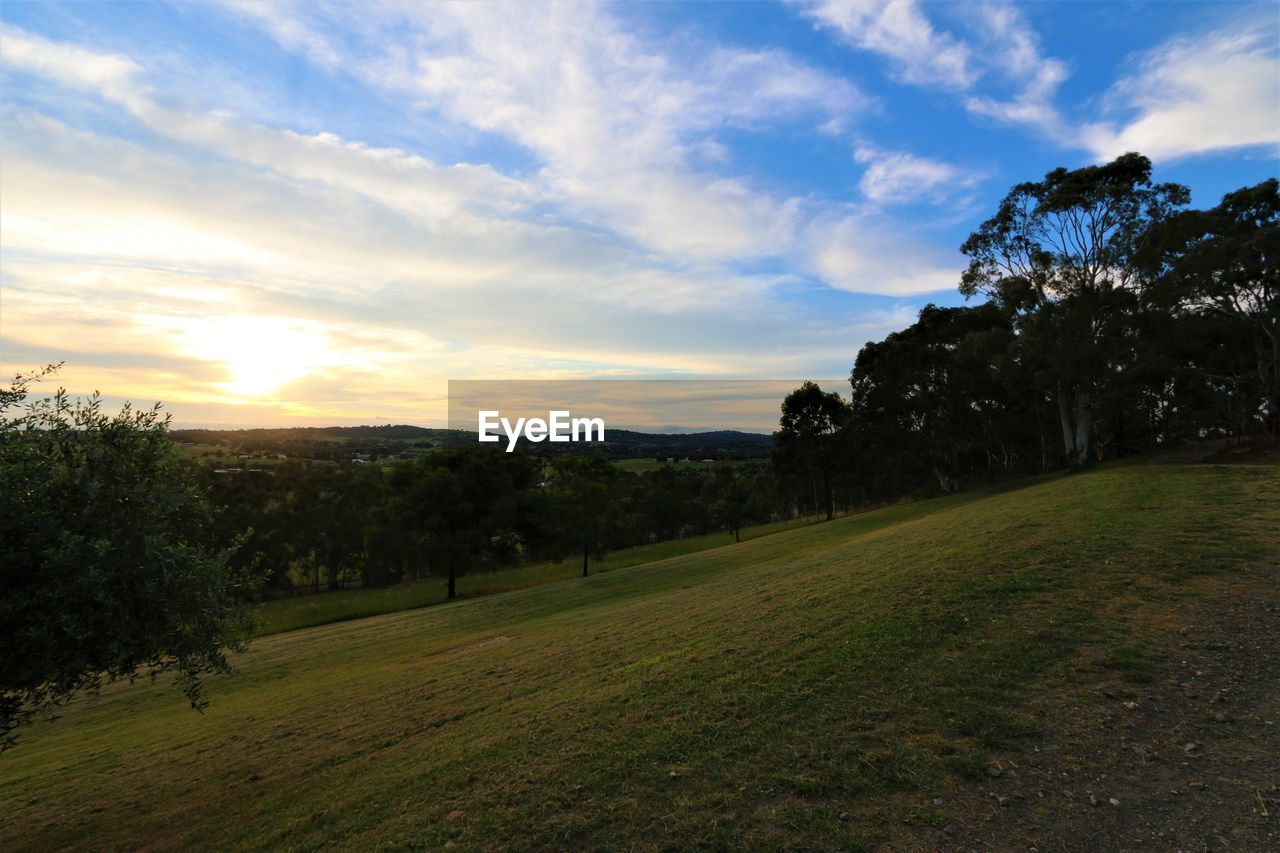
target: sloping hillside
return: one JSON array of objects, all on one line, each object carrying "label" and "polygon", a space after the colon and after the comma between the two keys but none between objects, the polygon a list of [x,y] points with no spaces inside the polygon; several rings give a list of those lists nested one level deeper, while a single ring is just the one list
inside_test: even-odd
[{"label": "sloping hillside", "polygon": [[0,758],[0,849],[238,846],[503,846],[870,846],[906,833],[919,844],[971,831],[974,796],[1004,782],[1061,726],[1057,696],[1088,707],[1108,684],[1140,684],[1166,664],[1161,651],[1182,617],[1217,591],[1274,586],[1280,545],[1280,475],[1270,466],[1133,466],[1033,483],[1001,494],[902,506],[581,580],[263,638],[238,662],[239,674],[211,685],[212,708],[198,716],[159,685],[120,685],[25,734],[18,749]]}]

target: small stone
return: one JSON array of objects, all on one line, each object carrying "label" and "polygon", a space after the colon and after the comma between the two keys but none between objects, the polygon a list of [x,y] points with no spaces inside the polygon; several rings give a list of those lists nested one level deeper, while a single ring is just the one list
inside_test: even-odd
[{"label": "small stone", "polygon": [[1112,797],[1108,799],[1110,804],[1115,807],[1119,807],[1120,802],[1116,797]]},{"label": "small stone", "polygon": [[944,832],[949,836],[955,837],[960,832],[960,828],[955,822],[949,822],[944,827]]},{"label": "small stone", "polygon": [[932,801],[934,806],[940,806],[944,805],[944,800],[941,798],[936,798]]},{"label": "small stone", "polygon": [[1002,774],[1003,771],[998,766],[990,765],[985,768],[986,775],[992,778],[999,778]]},{"label": "small stone", "polygon": [[1099,802],[1098,798],[1094,794],[1090,793],[1088,798],[1090,805],[1096,807]]},{"label": "small stone", "polygon": [[838,819],[843,822],[847,822],[851,819],[850,813],[846,811],[839,814]]},{"label": "small stone", "polygon": [[1137,702],[1133,701],[1127,701],[1123,703],[1124,707],[1129,710],[1135,710],[1139,707]]}]

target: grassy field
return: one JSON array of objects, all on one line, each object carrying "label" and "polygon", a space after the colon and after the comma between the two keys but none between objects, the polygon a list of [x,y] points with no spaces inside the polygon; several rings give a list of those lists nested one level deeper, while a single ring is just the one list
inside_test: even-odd
[{"label": "grassy field", "polygon": [[[1080,476],[1036,481],[1003,493],[903,505],[573,581],[266,637],[237,661],[237,675],[210,683],[213,705],[203,716],[192,713],[166,685],[118,685],[25,733],[18,749],[0,757],[0,849],[127,848],[440,847],[749,847],[859,848],[878,839],[885,798],[900,792],[930,792],[981,774],[993,750],[1017,749],[1022,736],[1045,723],[1027,715],[1028,695],[1049,683],[1081,690],[1107,665],[1141,669],[1145,643],[1135,616],[1145,603],[1183,596],[1185,579],[1208,572],[1273,572],[1280,552],[1280,474],[1274,466],[1126,466]],[[909,818],[931,824],[944,818],[926,808]]]},{"label": "grassy field", "polygon": [[[259,636],[444,603],[448,586],[444,578],[429,578],[379,589],[355,589],[304,595],[267,601],[258,606]],[[463,598],[506,592],[559,581],[568,581],[581,578],[580,560],[569,559],[560,563],[543,562],[517,568],[462,576],[458,582],[458,593]],[[728,533],[715,533],[661,542],[625,549],[609,554],[601,561],[591,560],[591,573],[602,573],[729,545],[734,542]],[[817,523],[815,516],[745,528],[740,532],[743,541]]]}]

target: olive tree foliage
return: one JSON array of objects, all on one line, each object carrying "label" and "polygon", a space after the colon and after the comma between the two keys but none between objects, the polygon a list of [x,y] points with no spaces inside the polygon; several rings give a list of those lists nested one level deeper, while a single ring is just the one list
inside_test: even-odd
[{"label": "olive tree foliage", "polygon": [[1066,458],[1073,468],[1087,461],[1095,398],[1112,363],[1107,347],[1115,341],[1112,316],[1142,282],[1142,265],[1136,261],[1155,225],[1189,202],[1188,188],[1174,183],[1156,184],[1151,181],[1151,161],[1139,154],[1127,153],[1108,164],[1050,171],[1042,181],[1018,184],[1003,199],[996,212],[967,239],[960,250],[971,259],[960,283],[964,296],[984,294],[1021,319],[1021,331],[1035,337],[1037,346],[1029,348],[1043,359],[1058,404]]},{"label": "olive tree foliage", "polygon": [[0,568],[0,750],[14,746],[18,728],[49,715],[79,693],[96,691],[105,682],[171,673],[194,709],[207,705],[202,676],[228,670],[227,650],[241,650],[252,626],[251,612],[235,596],[250,580],[245,570],[230,569],[229,558],[235,544],[209,541],[210,509],[167,433],[168,421],[159,408],[104,414],[97,394],[85,401],[70,399],[64,391],[27,403],[30,385],[58,368],[52,365],[31,375],[20,375],[0,395],[0,537],[4,546]]}]

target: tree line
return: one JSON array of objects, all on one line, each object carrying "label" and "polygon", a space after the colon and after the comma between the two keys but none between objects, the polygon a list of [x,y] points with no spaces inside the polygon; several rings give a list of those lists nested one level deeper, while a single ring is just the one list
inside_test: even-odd
[{"label": "tree line", "polygon": [[734,537],[746,525],[792,516],[799,508],[790,503],[786,483],[767,463],[719,463],[704,467],[664,467],[644,473],[626,472],[602,455],[500,453],[488,447],[454,445],[390,467],[288,463],[262,471],[228,475],[206,467],[196,474],[216,511],[212,529],[221,541],[245,537],[232,562],[261,576],[258,592],[317,591],[351,585],[380,586],[432,576],[448,579],[450,598],[462,572],[498,569],[535,560],[580,560],[586,575],[590,562],[621,548],[721,530]]},{"label": "tree line", "polygon": [[1280,430],[1280,201],[1275,178],[1229,193],[1211,210],[1188,210],[1189,191],[1178,184],[1152,182],[1150,160],[1128,153],[1107,164],[1048,173],[1043,180],[1016,185],[960,248],[969,260],[959,290],[983,301],[961,307],[925,306],[914,325],[862,347],[851,370],[849,399],[807,383],[787,397],[775,448],[803,472],[814,501],[830,516],[835,509],[958,489],[963,482],[1086,467],[1099,461],[1208,438],[1275,441]]}]

